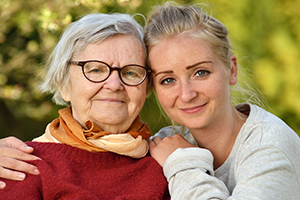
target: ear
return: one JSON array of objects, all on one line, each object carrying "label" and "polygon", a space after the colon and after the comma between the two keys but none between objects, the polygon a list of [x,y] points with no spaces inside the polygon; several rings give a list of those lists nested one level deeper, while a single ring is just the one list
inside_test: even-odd
[{"label": "ear", "polygon": [[66,87],[60,87],[58,88],[61,95],[64,101],[69,102],[70,102],[71,98],[70,97],[70,92],[69,87],[65,86]]},{"label": "ear", "polygon": [[237,82],[237,59],[233,54],[230,59],[231,70],[230,71],[230,83],[231,85],[235,85]]}]

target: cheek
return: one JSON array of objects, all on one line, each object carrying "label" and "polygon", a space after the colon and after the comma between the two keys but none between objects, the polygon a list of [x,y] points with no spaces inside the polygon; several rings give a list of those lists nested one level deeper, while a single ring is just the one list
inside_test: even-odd
[{"label": "cheek", "polygon": [[224,79],[218,79],[220,80],[215,80],[213,84],[210,85],[213,87],[206,88],[210,91],[206,91],[213,95],[212,98],[219,100],[217,101],[227,102],[226,99],[230,98],[230,86],[228,81],[224,81]]},{"label": "cheek", "polygon": [[98,93],[103,84],[98,83],[96,84],[79,78],[75,80],[73,80],[71,92],[72,98],[73,101],[83,103],[81,104],[85,104]]},{"label": "cheek", "polygon": [[128,89],[127,92],[127,94],[129,98],[131,103],[130,105],[130,109],[134,112],[140,112],[144,104],[146,97],[146,86],[147,84],[139,86],[137,88],[133,87]]},{"label": "cheek", "polygon": [[77,70],[75,71],[74,69],[72,70],[71,71],[69,83],[69,88],[71,92],[71,94],[73,97],[73,98],[77,96],[78,96],[79,93],[84,92],[84,90],[82,88],[86,87],[83,85],[85,85],[85,81],[81,76],[83,75]]},{"label": "cheek", "polygon": [[154,84],[154,88],[155,88],[156,95],[162,107],[166,110],[172,103],[172,98],[174,94],[175,96],[175,94],[164,88],[160,85],[158,84]]}]

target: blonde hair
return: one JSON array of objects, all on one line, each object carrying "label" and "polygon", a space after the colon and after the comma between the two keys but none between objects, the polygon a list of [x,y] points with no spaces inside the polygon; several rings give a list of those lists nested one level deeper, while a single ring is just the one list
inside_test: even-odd
[{"label": "blonde hair", "polygon": [[218,56],[222,60],[226,66],[230,66],[230,58],[232,54],[232,47],[228,38],[228,33],[227,29],[221,22],[209,15],[204,13],[200,7],[194,6],[185,6],[173,5],[169,2],[168,2],[162,6],[158,6],[154,7],[147,21],[145,32],[144,41],[149,53],[152,47],[159,43],[162,38],[175,36],[177,35],[186,34],[197,39],[203,39],[209,42],[214,51]]},{"label": "blonde hair", "polygon": [[[194,5],[192,6],[182,6],[172,2],[168,2],[163,5],[154,7],[148,18],[145,31],[144,42],[149,53],[154,46],[160,42],[163,38],[176,36],[185,34],[186,35],[198,39],[204,40],[208,42],[214,52],[227,68],[231,68],[231,57],[233,54],[233,48],[228,37],[229,33],[225,25],[215,18],[210,15],[205,13],[204,4],[202,7]],[[236,104],[249,101],[260,104],[261,102],[257,90],[249,83],[245,83],[242,85],[238,83],[231,87],[231,100],[232,104]],[[243,70],[239,68],[239,76]]]}]

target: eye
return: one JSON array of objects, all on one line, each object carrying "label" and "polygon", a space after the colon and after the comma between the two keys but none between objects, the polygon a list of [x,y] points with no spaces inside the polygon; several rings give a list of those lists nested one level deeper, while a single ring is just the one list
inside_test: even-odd
[{"label": "eye", "polygon": [[145,74],[145,72],[143,68],[134,66],[127,66],[129,67],[124,67],[121,71],[122,76],[127,79],[139,78],[143,78]]},{"label": "eye", "polygon": [[206,70],[198,70],[197,72],[196,70],[195,76],[201,77],[206,76],[210,74],[210,71]]},{"label": "eye", "polygon": [[165,85],[171,84],[172,83],[176,81],[172,78],[165,78],[167,79],[163,79],[160,83],[160,84]]},{"label": "eye", "polygon": [[109,69],[107,66],[99,64],[100,63],[88,63],[84,65],[84,70],[86,74],[93,74],[108,73]]},{"label": "eye", "polygon": [[97,73],[101,72],[99,69],[95,68],[94,69],[90,69],[90,71],[88,72],[93,73]]},{"label": "eye", "polygon": [[132,71],[126,71],[126,73],[124,73],[124,76],[129,77],[137,77],[138,75],[136,72]]}]

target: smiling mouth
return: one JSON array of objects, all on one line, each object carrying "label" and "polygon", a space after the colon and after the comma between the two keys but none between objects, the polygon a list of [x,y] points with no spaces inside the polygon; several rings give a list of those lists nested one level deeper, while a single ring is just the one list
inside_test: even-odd
[{"label": "smiling mouth", "polygon": [[204,105],[188,108],[180,108],[181,111],[186,114],[194,114],[200,112],[206,105],[207,104],[202,104]]},{"label": "smiling mouth", "polygon": [[122,100],[116,99],[112,99],[108,98],[110,99],[98,99],[98,101],[110,103],[124,103],[124,101]]}]

